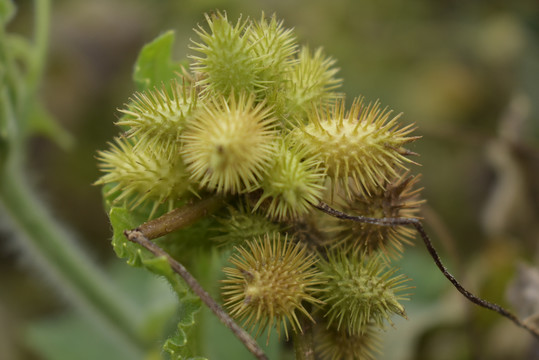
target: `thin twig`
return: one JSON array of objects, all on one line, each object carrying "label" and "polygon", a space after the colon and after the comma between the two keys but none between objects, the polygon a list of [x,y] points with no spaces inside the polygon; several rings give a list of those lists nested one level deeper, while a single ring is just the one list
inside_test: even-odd
[{"label": "thin twig", "polygon": [[420,235],[429,253],[437,266],[443,274],[454,286],[457,290],[469,300],[477,305],[492,310],[509,319],[518,326],[523,328],[532,334],[535,338],[539,339],[539,330],[528,325],[522,321],[511,312],[498,305],[480,298],[470,292],[463,287],[447,269],[443,264],[428,235],[424,229],[419,219],[415,218],[375,218],[360,216],[352,216],[339,211],[320,201],[315,207],[331,216],[342,219],[363,223],[367,223],[382,226],[395,226],[410,225],[414,227]]},{"label": "thin twig", "polygon": [[162,249],[151,241],[139,230],[127,230],[124,233],[128,240],[140,245],[148,250],[156,256],[165,258],[170,265],[174,272],[181,276],[191,289],[219,319],[222,323],[232,331],[236,336],[255,357],[260,360],[267,360],[267,357],[254,339],[227,314],[220,305],[215,302],[183,265],[178,262]]}]

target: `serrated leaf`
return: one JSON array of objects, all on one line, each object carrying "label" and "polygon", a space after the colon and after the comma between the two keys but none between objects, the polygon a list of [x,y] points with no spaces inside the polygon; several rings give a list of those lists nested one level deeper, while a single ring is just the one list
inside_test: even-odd
[{"label": "serrated leaf", "polygon": [[110,219],[113,230],[113,236],[112,245],[118,257],[125,259],[129,265],[137,267],[144,267],[154,273],[165,277],[179,296],[183,296],[187,289],[185,285],[172,270],[166,258],[162,257],[156,257],[147,250],[134,243],[128,241],[124,234],[124,231],[134,229],[145,221],[140,216],[125,208],[116,207],[112,207],[109,214]]},{"label": "serrated leaf", "polygon": [[188,342],[189,334],[194,329],[195,321],[195,316],[201,308],[201,302],[199,298],[187,295],[181,302],[180,313],[180,320],[177,326],[177,331],[174,336],[173,336],[166,341],[163,348],[170,356],[171,360],[206,360],[202,357],[191,357],[190,350],[187,346]]},{"label": "serrated leaf", "polygon": [[133,78],[139,90],[144,90],[164,83],[168,83],[171,79],[177,77],[176,73],[181,71],[183,62],[172,61],[172,54],[173,44],[175,36],[173,31],[167,31],[151,42],[145,45],[141,51],[137,59],[134,70]]},{"label": "serrated leaf", "polygon": [[135,244],[128,241],[124,234],[125,230],[133,229],[142,223],[141,219],[125,208],[113,207],[110,211],[110,220],[113,227],[113,246],[118,257],[126,259],[128,264],[134,266],[143,267],[155,274],[165,277],[178,297],[180,308],[178,328],[176,333],[165,342],[163,349],[169,353],[172,359],[176,360],[199,359],[204,358],[191,358],[190,349],[186,346],[189,339],[189,332],[195,324],[195,316],[201,307],[201,300],[190,292],[187,286],[172,269],[170,265],[165,257],[156,257],[148,251]]},{"label": "serrated leaf", "polygon": [[119,258],[125,259],[132,266],[142,266],[142,257],[152,258],[148,251],[143,252],[140,246],[130,242],[125,238],[124,231],[127,230],[134,229],[143,222],[135,218],[131,212],[125,208],[113,207],[110,211],[109,215],[112,227],[113,227],[113,237],[112,242],[113,248]]},{"label": "serrated leaf", "polygon": [[163,276],[173,283],[172,286],[176,285],[175,276],[166,259],[162,257],[156,257],[147,250],[134,243],[128,241],[124,234],[124,231],[133,229],[145,222],[132,212],[125,208],[113,207],[110,211],[109,215],[113,231],[113,238],[112,243],[114,250],[119,258],[125,259],[129,265],[137,267],[144,267],[156,274]]}]

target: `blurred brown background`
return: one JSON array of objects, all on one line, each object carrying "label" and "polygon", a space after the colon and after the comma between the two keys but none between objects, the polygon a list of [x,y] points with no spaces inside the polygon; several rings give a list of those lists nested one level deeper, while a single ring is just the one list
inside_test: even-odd
[{"label": "blurred brown background", "polygon": [[[529,300],[508,301],[508,294],[517,298],[522,289],[534,289],[532,280],[521,283],[518,288],[507,289],[517,274],[517,264],[539,267],[539,1],[514,1],[398,0],[380,1],[312,0],[290,1],[204,0],[200,1],[96,0],[92,1],[53,1],[49,63],[41,94],[50,111],[77,139],[74,148],[66,153],[44,138],[35,138],[31,143],[29,171],[34,183],[54,212],[80,239],[82,246],[102,265],[114,260],[107,217],[103,212],[99,188],[90,185],[99,177],[94,156],[118,131],[113,124],[120,108],[135,89],[130,79],[133,65],[140,48],[165,30],[175,29],[177,58],[184,58],[197,23],[204,24],[203,13],[216,9],[227,10],[230,20],[242,15],[258,18],[262,11],[283,18],[287,27],[294,27],[299,40],[314,47],[321,46],[337,60],[349,100],[360,94],[404,113],[403,122],[415,122],[422,139],[412,148],[420,157],[424,199],[428,200],[422,216],[443,258],[456,276],[472,289],[490,300],[513,308],[529,306]],[[409,321],[398,321],[396,330],[389,329],[384,357],[390,359],[539,359],[539,352],[527,335],[505,319],[467,304],[437,271],[420,243],[405,252],[401,267],[414,279],[415,294],[409,303]],[[17,359],[41,359],[21,341],[25,324],[66,307],[37,276],[27,273],[24,261],[6,241],[0,248],[0,347]],[[33,9],[31,1],[15,1],[20,10],[9,30],[30,35]],[[539,312],[539,294],[534,307]]]}]

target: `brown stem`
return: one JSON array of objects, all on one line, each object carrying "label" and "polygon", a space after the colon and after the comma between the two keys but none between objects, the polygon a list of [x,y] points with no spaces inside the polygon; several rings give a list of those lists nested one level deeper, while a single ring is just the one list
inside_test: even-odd
[{"label": "brown stem", "polygon": [[219,319],[222,323],[232,331],[235,335],[256,358],[260,360],[267,360],[267,357],[253,338],[230,317],[219,304],[217,304],[192,275],[187,270],[183,265],[178,262],[162,249],[147,238],[139,229],[134,230],[126,230],[124,233],[128,240],[138,244],[145,248],[158,257],[164,257],[170,265],[174,272],[181,276],[191,289]]},{"label": "brown stem", "polygon": [[313,206],[326,213],[337,218],[363,223],[366,223],[383,226],[396,226],[409,225],[413,226],[420,235],[429,253],[437,266],[443,274],[453,285],[457,290],[469,300],[479,306],[492,310],[514,322],[518,326],[523,328],[529,332],[537,339],[539,339],[539,329],[534,328],[523,322],[511,312],[500,306],[480,298],[473,294],[463,287],[447,269],[443,264],[428,235],[419,220],[415,218],[375,218],[360,216],[352,216],[339,211],[322,202]]},{"label": "brown stem", "polygon": [[136,229],[142,233],[149,240],[155,239],[168,234],[176,230],[189,226],[219,208],[224,203],[222,198],[213,196],[201,200],[195,203],[179,208],[177,208],[169,212],[158,218],[149,221],[143,224]]}]

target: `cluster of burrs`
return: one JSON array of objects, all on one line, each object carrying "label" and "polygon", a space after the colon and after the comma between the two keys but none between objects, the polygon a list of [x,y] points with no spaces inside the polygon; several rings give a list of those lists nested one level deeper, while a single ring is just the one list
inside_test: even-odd
[{"label": "cluster of burrs", "polygon": [[335,61],[321,51],[298,45],[294,33],[274,17],[230,22],[225,13],[206,15],[208,25],[195,30],[199,38],[191,46],[192,52],[190,67],[162,87],[134,94],[117,123],[125,130],[98,158],[103,175],[97,183],[107,185],[106,196],[131,209],[147,207],[148,217],[153,217],[162,207],[174,208],[196,197],[221,196],[227,205],[212,216],[220,231],[216,245],[235,245],[230,261],[233,267],[224,268],[223,300],[231,314],[258,336],[267,329],[301,334],[306,322],[314,331],[318,352],[323,359],[371,359],[378,350],[377,330],[390,323],[394,314],[406,316],[401,302],[408,294],[407,278],[391,267],[391,261],[402,253],[403,245],[410,242],[413,233],[405,227],[385,227],[336,219],[317,210],[315,206],[323,201],[348,214],[379,218],[414,217],[420,206],[418,177],[409,175],[407,165],[415,163],[408,157],[414,153],[403,147],[419,138],[412,135],[413,125],[402,126],[389,109],[357,97],[347,108],[343,94],[337,91],[342,81],[336,77]]}]

